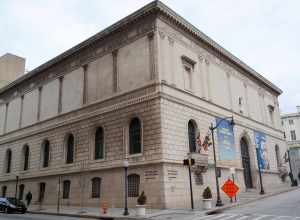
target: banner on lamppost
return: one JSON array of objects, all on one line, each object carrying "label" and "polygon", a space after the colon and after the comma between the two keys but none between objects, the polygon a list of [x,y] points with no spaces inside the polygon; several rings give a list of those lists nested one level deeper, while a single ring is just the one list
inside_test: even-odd
[{"label": "banner on lamppost", "polygon": [[265,134],[261,132],[255,131],[255,142],[257,150],[258,155],[257,156],[258,163],[260,167],[260,169],[270,169],[269,159],[268,156],[268,152],[266,144],[266,138]]},{"label": "banner on lamppost", "polygon": [[218,146],[219,154],[219,160],[235,160],[236,158],[236,153],[234,135],[233,126],[230,121],[220,118],[216,118],[216,124],[218,124],[219,125],[217,129]]}]

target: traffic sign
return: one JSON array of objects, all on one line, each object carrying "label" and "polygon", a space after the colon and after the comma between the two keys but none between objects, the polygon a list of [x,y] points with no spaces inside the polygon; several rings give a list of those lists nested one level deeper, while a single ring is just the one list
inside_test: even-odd
[{"label": "traffic sign", "polygon": [[228,196],[229,197],[231,198],[234,197],[239,190],[239,188],[232,180],[228,179],[224,184],[222,187],[222,189]]}]

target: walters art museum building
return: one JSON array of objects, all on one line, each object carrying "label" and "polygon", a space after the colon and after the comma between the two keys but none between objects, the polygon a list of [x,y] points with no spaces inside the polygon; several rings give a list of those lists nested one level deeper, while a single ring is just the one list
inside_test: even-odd
[{"label": "walters art museum building", "polygon": [[[99,206],[100,201],[107,201],[110,207],[124,207],[124,161],[128,159],[128,186],[129,206],[135,206],[137,197],[143,190],[147,197],[148,208],[190,208],[189,176],[187,167],[183,165],[183,160],[189,157],[195,158],[196,163],[192,168],[192,179],[195,203],[201,200],[202,191],[208,186],[212,187],[214,197],[216,197],[213,151],[210,145],[207,151],[197,145],[209,134],[209,126],[222,118],[234,116],[235,127],[230,127],[228,123],[222,123],[215,131],[216,154],[217,164],[221,171],[220,185],[230,176],[229,169],[234,166],[236,173],[236,182],[242,191],[253,188],[259,190],[258,157],[262,168],[262,178],[265,189],[286,184],[281,177],[287,166],[283,159],[286,149],[280,122],[278,98],[282,91],[265,78],[219,45],[161,2],[154,1],[118,22],[17,79],[0,90],[0,194],[8,196],[16,196],[16,178],[18,176],[17,197],[24,199],[26,192],[31,191],[33,195],[33,204],[56,205],[59,199],[61,205],[80,206]],[[256,147],[259,153],[257,158]]]}]

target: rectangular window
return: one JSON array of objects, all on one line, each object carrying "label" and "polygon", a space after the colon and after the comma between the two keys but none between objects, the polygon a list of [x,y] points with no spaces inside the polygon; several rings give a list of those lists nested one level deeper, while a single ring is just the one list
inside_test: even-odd
[{"label": "rectangular window", "polygon": [[291,118],[289,121],[289,125],[293,125],[294,123],[294,122]]},{"label": "rectangular window", "polygon": [[274,125],[274,110],[275,110],[274,106],[270,105],[268,107],[269,112],[269,116],[271,124]]},{"label": "rectangular window", "polygon": [[291,135],[291,140],[296,140],[296,135],[295,130],[292,130],[290,131]]},{"label": "rectangular window", "polygon": [[196,62],[186,56],[182,55],[184,56],[181,56],[183,69],[184,81],[184,86],[185,90],[192,91],[193,91],[193,78],[194,66],[196,63]]}]

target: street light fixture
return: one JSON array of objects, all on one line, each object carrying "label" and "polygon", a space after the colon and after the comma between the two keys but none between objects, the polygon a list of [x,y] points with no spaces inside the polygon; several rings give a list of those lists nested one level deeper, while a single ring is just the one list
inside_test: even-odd
[{"label": "street light fixture", "polygon": [[223,118],[214,126],[212,122],[211,125],[209,128],[211,132],[212,138],[213,152],[214,158],[215,176],[216,180],[217,198],[216,206],[223,206],[223,204],[221,200],[220,193],[219,185],[218,174],[219,173],[218,170],[216,162],[216,153],[215,149],[214,134],[214,130],[218,128],[218,127],[224,120],[231,119],[230,124],[230,125],[234,126],[235,124],[233,117],[232,115],[231,117],[227,117]]},{"label": "street light fixture", "polygon": [[124,160],[123,163],[124,170],[125,186],[124,201],[125,205],[123,215],[125,216],[129,215],[128,208],[128,176],[127,178],[128,174],[128,170],[129,164],[128,160]]}]

